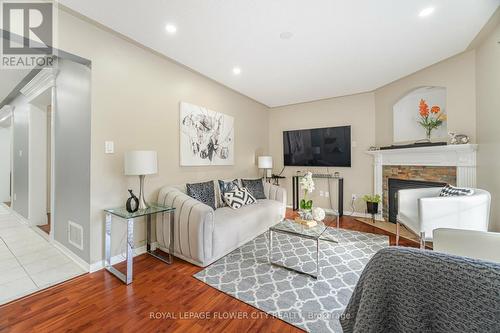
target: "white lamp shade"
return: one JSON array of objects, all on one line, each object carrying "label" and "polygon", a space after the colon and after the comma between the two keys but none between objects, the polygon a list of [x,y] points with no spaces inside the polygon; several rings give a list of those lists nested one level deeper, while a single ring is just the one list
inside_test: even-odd
[{"label": "white lamp shade", "polygon": [[272,169],[273,165],[273,161],[271,156],[259,156],[258,159],[258,168],[261,169]]},{"label": "white lamp shade", "polygon": [[158,170],[157,157],[157,151],[130,151],[125,153],[124,164],[124,171],[125,175],[147,175],[156,174]]}]

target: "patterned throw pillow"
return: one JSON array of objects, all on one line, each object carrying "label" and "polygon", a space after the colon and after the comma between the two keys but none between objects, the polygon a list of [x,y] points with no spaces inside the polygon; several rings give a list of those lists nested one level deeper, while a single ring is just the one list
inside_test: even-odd
[{"label": "patterned throw pillow", "polygon": [[474,192],[472,189],[455,187],[448,184],[444,187],[442,189],[439,195],[440,197],[461,196],[468,196],[473,194]]},{"label": "patterned throw pillow", "polygon": [[264,189],[262,179],[241,179],[243,187],[247,188],[250,193],[256,199],[266,199],[266,194],[265,196]]},{"label": "patterned throw pillow", "polygon": [[218,180],[218,183],[220,195],[220,200],[218,203],[217,208],[221,208],[222,207],[227,206],[224,199],[224,194],[227,192],[233,191],[240,188],[239,180],[235,179],[231,181]]},{"label": "patterned throw pillow", "polygon": [[213,180],[208,182],[199,183],[191,184],[186,184],[187,192],[188,195],[193,198],[209,206],[215,210],[216,208],[215,190]]},{"label": "patterned throw pillow", "polygon": [[239,188],[232,191],[226,192],[224,196],[225,201],[229,207],[233,209],[237,209],[247,205],[256,203],[256,199],[252,196],[246,188],[243,188],[239,189]]}]

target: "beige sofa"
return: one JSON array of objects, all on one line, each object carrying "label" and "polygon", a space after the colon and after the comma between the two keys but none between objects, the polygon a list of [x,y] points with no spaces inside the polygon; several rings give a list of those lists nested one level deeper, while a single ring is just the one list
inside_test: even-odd
[{"label": "beige sofa", "polygon": [[[205,267],[266,231],[271,226],[277,223],[284,218],[286,207],[286,190],[282,188],[268,183],[264,183],[264,189],[267,199],[259,200],[256,204],[248,205],[236,210],[226,207],[214,209],[188,196],[185,185],[164,187],[160,191],[157,202],[172,206],[176,208],[174,223],[174,255],[180,258],[199,266]],[[159,215],[156,222],[156,229],[157,247],[168,253],[170,235],[169,233],[168,220]]]}]

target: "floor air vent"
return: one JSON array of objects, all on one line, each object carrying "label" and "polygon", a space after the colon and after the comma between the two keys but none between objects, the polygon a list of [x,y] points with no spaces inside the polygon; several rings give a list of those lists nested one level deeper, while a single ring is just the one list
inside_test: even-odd
[{"label": "floor air vent", "polygon": [[82,226],[74,222],[70,221],[68,221],[68,242],[72,245],[76,247],[81,250],[83,250],[83,230]]}]

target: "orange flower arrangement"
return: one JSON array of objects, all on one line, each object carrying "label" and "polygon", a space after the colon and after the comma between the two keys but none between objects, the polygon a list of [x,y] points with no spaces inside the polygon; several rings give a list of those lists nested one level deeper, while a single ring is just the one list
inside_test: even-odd
[{"label": "orange flower arrangement", "polygon": [[419,108],[420,120],[417,122],[426,130],[427,140],[430,141],[431,134],[432,130],[437,128],[442,125],[443,122],[446,121],[446,115],[441,112],[441,108],[436,105],[432,106],[429,111],[429,107],[427,103],[424,99],[421,99],[419,103]]},{"label": "orange flower arrangement", "polygon": [[429,109],[427,103],[426,104],[425,100],[421,99],[419,105],[419,112],[422,117],[427,117],[429,114]]}]

